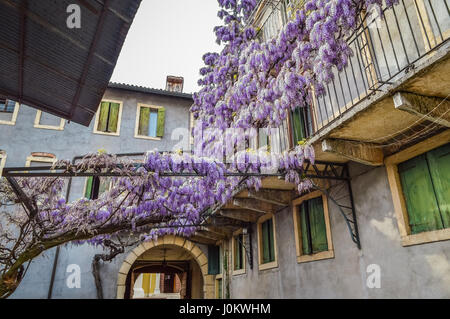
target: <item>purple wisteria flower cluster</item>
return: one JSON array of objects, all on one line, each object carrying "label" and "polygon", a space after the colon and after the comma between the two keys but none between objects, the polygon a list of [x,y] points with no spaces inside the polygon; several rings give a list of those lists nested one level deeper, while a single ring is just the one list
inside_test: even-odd
[{"label": "purple wisteria flower cluster", "polygon": [[398,0],[310,0],[305,3],[304,7],[295,13],[295,18],[287,23],[277,36],[262,43],[256,37],[256,31],[251,25],[244,24],[255,5],[255,1],[219,1],[222,7],[219,15],[224,21],[225,25],[215,29],[218,43],[224,43],[225,47],[221,53],[208,53],[203,56],[205,66],[200,71],[202,78],[198,81],[202,88],[194,97],[194,105],[192,109],[197,119],[201,119],[208,126],[223,129],[234,127],[246,128],[253,127],[278,127],[286,118],[290,110],[310,104],[312,87],[317,95],[325,94],[323,85],[333,80],[333,69],[342,70],[347,64],[352,52],[345,39],[360,26],[362,11],[374,6],[387,8],[394,5]]},{"label": "purple wisteria flower cluster", "polygon": [[[239,152],[232,162],[226,164],[208,157],[200,157],[187,153],[161,153],[156,150],[147,153],[142,165],[105,154],[90,154],[75,165],[64,161],[57,162],[54,167],[65,167],[66,171],[80,172],[107,171],[117,173],[121,176],[113,179],[113,188],[96,199],[90,200],[83,198],[69,203],[61,196],[65,185],[64,180],[46,177],[30,178],[19,178],[18,182],[28,197],[32,198],[39,213],[34,222],[44,234],[44,240],[50,241],[61,236],[85,237],[89,243],[97,245],[109,238],[111,234],[123,231],[131,231],[140,234],[143,240],[149,240],[165,234],[174,234],[189,236],[195,232],[201,220],[201,214],[216,203],[226,203],[232,196],[232,192],[244,178],[232,174],[286,171],[286,180],[301,185],[299,173],[302,169],[304,160],[314,161],[312,152],[304,152],[303,148],[298,148],[296,152],[286,152],[281,156],[274,156],[265,152],[260,153],[245,151]],[[252,177],[244,179],[248,187],[260,188],[261,178]]]}]

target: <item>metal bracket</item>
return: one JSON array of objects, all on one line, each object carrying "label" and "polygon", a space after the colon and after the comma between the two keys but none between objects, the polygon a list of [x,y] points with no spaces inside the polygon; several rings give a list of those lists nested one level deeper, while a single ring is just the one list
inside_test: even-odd
[{"label": "metal bracket", "polygon": [[347,225],[352,241],[357,245],[358,249],[361,249],[361,245],[360,241],[356,215],[355,210],[350,178],[348,170],[347,164],[343,169],[343,173],[346,178],[341,184],[342,185],[337,191],[337,193],[341,193],[339,197],[332,196],[328,190],[321,188],[314,184],[314,188],[322,192],[330,200],[337,206]]}]

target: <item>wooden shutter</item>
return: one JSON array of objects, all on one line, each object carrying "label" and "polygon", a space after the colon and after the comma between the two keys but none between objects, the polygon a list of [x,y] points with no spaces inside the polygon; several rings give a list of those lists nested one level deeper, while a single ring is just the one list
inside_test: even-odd
[{"label": "wooden shutter", "polygon": [[299,108],[297,108],[291,112],[292,124],[292,132],[293,136],[294,146],[296,146],[298,142],[304,140],[302,139],[306,138],[304,126],[304,121],[303,110]]},{"label": "wooden shutter", "polygon": [[210,245],[208,247],[208,274],[213,275],[219,274],[220,272],[220,246]]},{"label": "wooden shutter", "polygon": [[273,222],[272,218],[268,220],[269,238],[269,261],[273,261],[275,260],[274,241],[274,231]]},{"label": "wooden shutter", "polygon": [[307,255],[311,254],[308,236],[308,232],[306,218],[306,209],[307,201],[305,201],[300,205],[299,209],[300,225],[300,230],[302,242],[302,253],[303,255]]},{"label": "wooden shutter", "polygon": [[270,260],[270,255],[269,250],[270,252],[269,239],[269,227],[268,221],[266,221],[261,224],[262,229],[262,245],[263,245],[262,249],[263,255],[262,262],[265,263],[269,262]]},{"label": "wooden shutter", "polygon": [[329,250],[328,249],[326,230],[326,226],[324,216],[322,197],[320,197],[309,200],[308,199],[310,221],[311,233],[312,245],[313,253],[316,253]]},{"label": "wooden shutter", "polygon": [[165,116],[165,108],[159,108],[158,111],[158,117],[157,132],[157,136],[159,137],[163,137],[164,135]]},{"label": "wooden shutter", "polygon": [[110,112],[108,130],[110,132],[114,132],[115,134],[118,130],[118,122],[119,116],[120,104],[118,103],[110,103]]},{"label": "wooden shutter", "polygon": [[87,178],[86,186],[85,191],[84,197],[88,199],[91,199],[92,190],[93,180],[93,176],[91,176]]},{"label": "wooden shutter", "polygon": [[234,238],[235,242],[235,247],[234,264],[234,268],[235,270],[239,270],[242,268],[241,265],[241,255],[242,255],[240,243],[240,236],[237,236]]},{"label": "wooden shutter", "polygon": [[98,119],[97,131],[105,132],[107,128],[108,115],[110,104],[109,102],[101,102],[100,108],[99,121]]},{"label": "wooden shutter", "polygon": [[425,154],[409,160],[398,165],[398,169],[401,181],[404,196],[409,217],[409,222],[412,234],[440,229],[444,228],[443,226],[431,179]]},{"label": "wooden shutter", "polygon": [[431,176],[440,213],[444,228],[450,228],[450,143],[426,153],[427,157]]},{"label": "wooden shutter", "polygon": [[141,107],[140,110],[139,120],[138,135],[145,136],[149,135],[148,134],[149,128],[150,112],[150,108],[146,107]]}]

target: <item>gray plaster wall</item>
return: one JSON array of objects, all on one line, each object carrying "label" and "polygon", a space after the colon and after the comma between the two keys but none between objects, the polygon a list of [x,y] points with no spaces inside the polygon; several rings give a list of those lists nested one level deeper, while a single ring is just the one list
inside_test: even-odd
[{"label": "gray plaster wall", "polygon": [[[330,221],[335,258],[297,264],[292,209],[288,207],[275,215],[278,256],[278,268],[259,271],[257,263],[256,228],[253,227],[253,241],[252,250],[254,258],[253,271],[247,263],[247,274],[231,276],[230,289],[232,298],[450,298],[450,241],[445,241],[405,247],[401,245],[399,233],[385,167],[374,168],[351,164],[352,185],[362,247],[360,251],[352,241],[344,220],[333,203],[329,201]],[[381,270],[381,288],[368,288],[366,284],[368,275],[367,265],[378,264]]]},{"label": "gray plaster wall", "polygon": [[[88,128],[74,123],[66,123],[63,131],[34,128],[36,109],[21,105],[15,126],[0,125],[0,149],[6,151],[7,156],[6,167],[25,166],[26,159],[33,152],[45,152],[54,154],[59,159],[66,159],[70,160],[75,156],[82,155],[103,149],[112,154],[134,152],[143,152],[157,148],[161,151],[188,148],[189,137],[176,134],[172,137],[173,132],[189,132],[190,119],[189,110],[192,100],[169,96],[163,96],[109,88],[105,93],[104,98],[123,101],[123,107],[120,136],[108,136],[93,133],[95,117]],[[92,257],[102,249],[86,245],[78,246],[67,244],[60,251],[53,289],[52,298],[96,298],[96,291],[91,269]],[[22,282],[11,298],[47,298],[54,259],[56,249],[51,249],[32,261],[27,273]],[[137,105],[139,103],[162,106],[166,109],[164,137],[159,141],[134,138]],[[116,284],[118,271],[127,253],[116,258],[113,262],[102,265],[101,272],[105,298],[116,298]],[[66,282],[69,274],[66,270],[69,264],[77,264],[81,270],[81,288],[68,289]],[[73,200],[82,196],[85,182],[85,178],[74,178],[69,200]]]}]

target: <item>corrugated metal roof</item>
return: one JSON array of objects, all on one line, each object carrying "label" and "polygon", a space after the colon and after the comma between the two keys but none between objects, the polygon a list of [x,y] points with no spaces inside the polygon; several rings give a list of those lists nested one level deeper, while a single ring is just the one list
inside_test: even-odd
[{"label": "corrugated metal roof", "polygon": [[108,88],[112,88],[128,90],[138,92],[154,94],[168,96],[183,98],[192,100],[192,94],[177,92],[164,90],[162,89],[158,89],[140,86],[122,83],[110,82],[108,86]]},{"label": "corrugated metal roof", "polygon": [[[0,97],[11,99],[58,116],[87,126],[95,114],[115,66],[124,41],[141,1],[142,0],[86,0],[74,2],[73,0],[44,0],[34,1],[0,0]],[[81,10],[81,29],[71,29],[67,27],[67,18],[71,15],[67,11],[68,5],[78,3]]]}]

